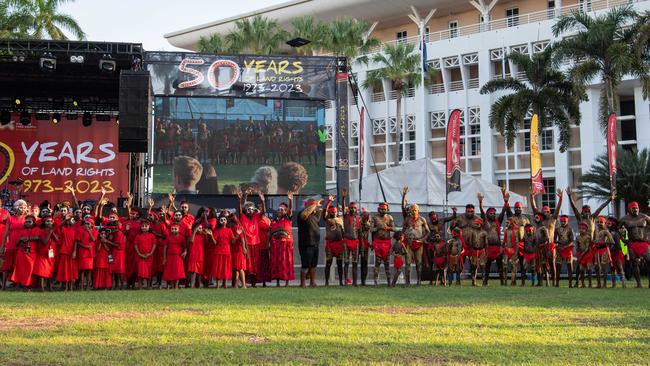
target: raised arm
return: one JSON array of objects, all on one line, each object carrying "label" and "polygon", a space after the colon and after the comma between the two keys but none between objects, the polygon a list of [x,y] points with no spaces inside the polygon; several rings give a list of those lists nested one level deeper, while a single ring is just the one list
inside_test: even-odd
[{"label": "raised arm", "polygon": [[129,212],[132,210],[133,196],[131,193],[132,192],[127,192],[127,202],[126,200],[127,211]]},{"label": "raised arm", "polygon": [[442,220],[438,220],[443,224],[445,224],[454,220],[457,218],[457,211],[455,207],[452,207],[452,215],[444,218]]},{"label": "raised arm", "polygon": [[534,195],[534,191],[532,187],[529,187],[529,195],[530,203],[533,214],[534,215],[538,214]]},{"label": "raised arm", "polygon": [[95,217],[99,217],[99,213],[101,212],[104,205],[105,195],[106,197],[106,191],[104,187],[102,185],[101,189],[101,193],[100,197],[95,206],[94,211],[94,215]]},{"label": "raised arm", "polygon": [[264,192],[258,191],[258,196],[260,200],[261,205],[260,212],[262,215],[266,212],[265,205],[265,197],[263,193]]},{"label": "raised arm", "polygon": [[[246,199],[243,192],[241,190],[237,190],[236,194],[238,198],[238,212],[241,217],[244,213],[243,210],[243,204],[245,199]],[[247,193],[246,196],[247,198]]]},{"label": "raised arm", "polygon": [[580,213],[575,203],[573,196],[573,192],[571,188],[569,187],[566,188],[567,196],[568,196],[571,207],[574,213],[574,215],[577,221],[580,222]]},{"label": "raised arm", "polygon": [[483,202],[484,196],[479,192],[477,192],[477,198],[478,200],[480,213],[482,218],[485,219],[486,216],[485,213]]},{"label": "raised arm", "polygon": [[554,220],[557,220],[559,216],[563,202],[563,194],[562,190],[558,188],[556,192],[556,193],[558,197],[558,202],[554,210],[553,217]]},{"label": "raised arm", "polygon": [[602,210],[609,205],[610,202],[616,198],[616,194],[614,191],[609,198],[593,213],[594,218],[595,217],[599,216]]},{"label": "raised arm", "polygon": [[408,186],[404,186],[406,187],[403,187],[402,191],[401,208],[403,216],[406,217],[408,217],[406,196],[409,190]]},{"label": "raised arm", "polygon": [[288,206],[288,213],[287,213],[289,217],[292,217],[293,201],[293,192],[289,191],[287,192]]},{"label": "raised arm", "polygon": [[169,202],[167,208],[169,212],[173,212],[177,210],[176,206],[175,205],[175,197],[173,193],[169,191],[168,196]]},{"label": "raised arm", "polygon": [[79,206],[75,191],[74,187],[71,185],[67,187],[70,192],[73,199],[73,203],[75,208],[79,208]]},{"label": "raised arm", "polygon": [[342,195],[341,204],[343,214],[346,215],[346,202],[345,202],[348,195],[347,189],[344,188],[342,191]]}]

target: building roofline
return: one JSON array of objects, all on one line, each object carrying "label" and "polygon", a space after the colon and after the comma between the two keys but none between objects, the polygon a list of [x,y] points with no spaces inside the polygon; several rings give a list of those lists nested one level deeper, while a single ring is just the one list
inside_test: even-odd
[{"label": "building roofline", "polygon": [[216,26],[232,22],[240,19],[244,19],[250,17],[273,11],[291,7],[299,5],[313,1],[314,0],[291,0],[282,3],[255,10],[230,17],[192,27],[186,28],[181,30],[168,33],[163,35],[166,39],[193,32]]}]

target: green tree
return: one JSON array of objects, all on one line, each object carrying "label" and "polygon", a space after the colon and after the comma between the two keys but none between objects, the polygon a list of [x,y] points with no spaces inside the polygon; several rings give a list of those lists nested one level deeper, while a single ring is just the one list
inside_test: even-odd
[{"label": "green tree", "polygon": [[540,129],[554,125],[558,127],[559,131],[558,141],[561,151],[565,152],[569,145],[571,133],[570,127],[571,121],[579,125],[580,117],[579,102],[584,99],[584,93],[576,90],[571,82],[567,80],[564,74],[553,67],[552,57],[553,49],[549,46],[546,50],[531,57],[520,53],[511,53],[508,57],[516,67],[526,75],[527,82],[511,78],[491,80],[481,88],[480,93],[485,94],[501,91],[509,91],[513,92],[497,99],[492,106],[489,118],[490,128],[496,128],[498,132],[504,136],[508,147],[512,147],[518,129],[522,128],[527,114],[531,111],[539,116]]},{"label": "green tree", "polygon": [[235,29],[227,34],[225,38],[229,46],[230,51],[237,53],[253,54],[257,55],[262,54],[278,54],[281,50],[281,46],[289,39],[288,32],[280,28],[276,20],[269,19],[261,16],[256,16],[235,21]]},{"label": "green tree", "polygon": [[19,12],[26,14],[27,18],[23,18],[24,23],[18,28],[25,29],[32,38],[41,39],[66,40],[69,38],[64,31],[66,31],[79,40],[85,39],[85,34],[75,19],[69,15],[60,12],[60,6],[69,1],[67,0],[8,0],[9,5]]},{"label": "green tree", "polygon": [[371,26],[369,23],[350,18],[341,18],[330,22],[325,36],[324,47],[325,51],[327,51],[338,57],[346,57],[350,66],[356,61],[366,63],[368,59],[365,55],[380,45],[380,41],[368,35]]},{"label": "green tree", "polygon": [[[603,133],[606,129],[607,117],[612,112],[619,113],[619,101],[617,90],[624,75],[629,74],[641,80],[644,98],[648,98],[650,94],[650,67],[647,62],[640,59],[642,52],[635,49],[640,41],[638,32],[647,24],[634,23],[641,18],[629,5],[615,8],[607,13],[593,17],[584,12],[574,12],[569,15],[562,16],[553,27],[553,32],[556,37],[567,32],[576,31],[575,35],[565,38],[559,42],[556,48],[557,56],[559,61],[573,61],[569,71],[569,77],[575,85],[584,89],[592,80],[602,80],[603,84],[599,100],[600,116],[599,120]],[[640,47],[645,50],[645,44]]]},{"label": "green tree", "polygon": [[207,37],[200,37],[198,44],[198,52],[203,53],[210,53],[217,54],[228,53],[229,47],[227,43],[220,35],[215,33],[206,38]]},{"label": "green tree", "polygon": [[295,49],[297,54],[311,56],[319,54],[321,50],[325,48],[326,46],[328,31],[327,25],[322,22],[316,20],[311,16],[297,17],[291,21],[292,29],[291,35],[289,38],[293,39],[296,38],[302,38],[310,41],[310,43]]},{"label": "green tree", "polygon": [[[648,149],[630,151],[619,148],[617,151],[617,168],[616,185],[617,197],[615,202],[617,208],[621,199],[627,203],[634,201],[638,202],[642,212],[648,212],[648,200],[650,197],[650,154]],[[584,197],[605,200],[611,197],[610,185],[609,166],[607,154],[604,154],[597,157],[595,161],[587,173],[583,175],[583,183],[580,187]]]},{"label": "green tree", "polygon": [[[373,63],[378,65],[379,68],[368,71],[362,87],[366,89],[370,89],[382,84],[383,80],[388,81],[392,86],[392,90],[396,91],[396,125],[394,155],[397,166],[402,157],[399,156],[401,141],[401,135],[402,113],[401,108],[403,96],[407,93],[408,89],[418,87],[421,83],[421,74],[420,55],[415,50],[415,44],[397,43],[399,44],[387,44],[381,53],[374,54],[371,59]],[[428,81],[436,71],[431,71],[426,78]]]},{"label": "green tree", "polygon": [[23,38],[29,38],[27,30],[30,20],[29,16],[23,7],[18,7],[11,5],[9,1],[4,0],[0,0],[0,38],[10,39]]}]

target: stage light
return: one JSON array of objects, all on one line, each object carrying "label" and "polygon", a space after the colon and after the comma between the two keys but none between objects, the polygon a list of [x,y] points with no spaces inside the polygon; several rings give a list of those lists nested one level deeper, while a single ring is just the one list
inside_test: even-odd
[{"label": "stage light", "polygon": [[79,104],[77,100],[75,99],[73,99],[72,104],[73,107],[76,108],[80,105]]},{"label": "stage light", "polygon": [[286,44],[292,47],[297,48],[301,47],[307,44],[311,43],[311,41],[303,38],[297,37],[286,42]]},{"label": "stage light", "polygon": [[82,120],[82,125],[85,127],[89,127],[92,123],[92,116],[89,112],[85,112],[83,115]]},{"label": "stage light", "polygon": [[21,99],[20,98],[16,98],[14,101],[14,109],[20,108],[22,103]]},{"label": "stage light", "polygon": [[29,125],[31,122],[31,117],[30,113],[25,111],[26,112],[21,112],[20,116],[20,120],[19,120],[22,125],[25,126]]},{"label": "stage light", "polygon": [[110,54],[104,54],[100,60],[99,61],[99,69],[104,72],[111,72],[115,71],[116,67],[116,62],[112,60],[112,58]]},{"label": "stage light", "polygon": [[47,51],[40,59],[40,64],[41,70],[46,71],[54,71],[56,68],[56,60],[52,54],[48,52]]},{"label": "stage light", "polygon": [[52,120],[51,120],[53,124],[58,124],[61,120],[61,114],[59,113],[53,113],[52,116]]},{"label": "stage light", "polygon": [[70,62],[73,63],[84,63],[85,59],[83,55],[72,55],[74,56],[70,56]]},{"label": "stage light", "polygon": [[8,111],[4,110],[0,112],[0,124],[2,125],[6,125],[10,123],[11,119],[11,113]]},{"label": "stage light", "polygon": [[16,54],[18,55],[13,55],[12,60],[15,62],[24,62],[25,60],[25,56],[22,54]]}]

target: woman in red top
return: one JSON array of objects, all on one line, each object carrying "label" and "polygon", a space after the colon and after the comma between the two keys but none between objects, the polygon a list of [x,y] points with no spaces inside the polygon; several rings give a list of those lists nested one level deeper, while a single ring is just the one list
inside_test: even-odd
[{"label": "woman in red top", "polygon": [[[194,228],[191,236],[189,240],[189,256],[188,260],[187,271],[190,275],[190,287],[200,288],[200,277],[203,273],[204,269],[204,265],[205,253],[204,244],[206,241],[206,236],[203,232],[203,225],[196,225]],[[213,241],[212,237],[211,238],[210,243],[214,242]]]},{"label": "woman in red top", "polygon": [[232,242],[230,247],[232,263],[232,269],[235,274],[233,280],[232,287],[238,288],[241,280],[241,287],[246,289],[246,277],[245,273],[247,265],[248,248],[244,239],[245,232],[244,234],[241,226],[234,215],[231,218],[231,229],[236,239]]},{"label": "woman in red top", "polygon": [[153,257],[156,247],[156,237],[149,231],[150,227],[150,224],[148,220],[143,220],[140,225],[141,234],[140,232],[135,239],[134,246],[135,253],[137,254],[136,258],[136,262],[138,289],[143,288],[143,281],[146,288],[148,280],[150,281],[152,274]]},{"label": "woman in red top", "polygon": [[[169,233],[165,224],[159,220],[159,216],[150,209],[148,217],[151,222],[150,227],[150,231],[156,238],[156,249],[153,257],[152,272],[152,278],[155,276],[158,288],[160,289],[162,284],[162,277],[164,269],[163,261],[165,241]],[[153,201],[151,201],[149,205],[153,206]],[[149,285],[151,287],[153,279]]]},{"label": "woman in red top", "polygon": [[75,240],[76,242],[76,251],[77,264],[80,274],[80,286],[83,291],[91,287],[92,283],[92,277],[91,279],[95,254],[96,242],[97,235],[92,218],[88,217],[83,220],[83,225],[77,228]]},{"label": "woman in red top", "polygon": [[[222,215],[218,220],[219,225],[213,234],[215,248],[214,246],[213,256],[211,260],[210,277],[216,279],[216,288],[220,287],[227,288],[227,280],[232,279],[232,263],[230,247],[235,241],[235,237],[231,229],[227,227],[228,220]],[[221,287],[219,282],[221,279]]]},{"label": "woman in red top", "polygon": [[294,268],[292,226],[292,210],[291,212],[292,201],[289,197],[289,205],[281,203],[276,212],[276,218],[272,223],[270,229],[270,251],[271,279],[277,280],[277,286],[280,287],[280,280],[284,280],[286,288],[291,280],[295,278]]},{"label": "woman in red top", "polygon": [[111,248],[111,255],[113,260],[110,264],[110,273],[111,271],[113,289],[119,289],[123,288],[123,277],[125,273],[125,237],[123,233],[119,228],[120,226],[119,221],[119,217],[116,213],[111,213],[108,219],[107,226],[111,231],[108,236],[108,243]]},{"label": "woman in red top", "polygon": [[56,280],[63,285],[65,291],[73,290],[73,284],[78,278],[78,270],[75,249],[75,240],[77,228],[74,224],[74,218],[72,214],[67,214],[62,224],[59,228],[59,245],[57,253],[58,257]]},{"label": "woman in red top", "polygon": [[36,262],[34,268],[34,275],[40,277],[40,282],[41,290],[44,291],[54,272],[54,266],[55,250],[58,237],[55,232],[53,218],[48,216],[42,219],[42,227],[39,235],[40,239],[37,244],[37,253]]},{"label": "woman in red top", "polygon": [[12,232],[23,229],[27,210],[27,203],[23,200],[19,200],[14,203],[15,214],[8,217],[5,225],[5,229],[0,240],[0,254],[3,260],[0,269],[2,272],[2,288],[6,290],[6,283],[14,269],[14,261],[17,249],[15,245],[17,240],[11,240]]},{"label": "woman in red top", "polygon": [[35,218],[30,215],[25,218],[23,229],[16,230],[15,243],[16,249],[14,268],[11,278],[11,281],[26,287],[32,287],[32,278],[37,249],[36,245],[39,239],[39,228],[35,227]]},{"label": "woman in red top", "polygon": [[108,289],[112,288],[112,281],[110,269],[110,263],[111,249],[108,237],[111,229],[103,228],[99,231],[97,246],[93,272],[94,286],[95,289]]},{"label": "woman in red top", "polygon": [[163,254],[163,260],[162,262],[164,266],[163,279],[168,283],[168,288],[178,289],[179,280],[186,278],[183,260],[186,255],[186,239],[180,235],[180,226],[174,223],[170,228],[170,235],[166,238]]}]

